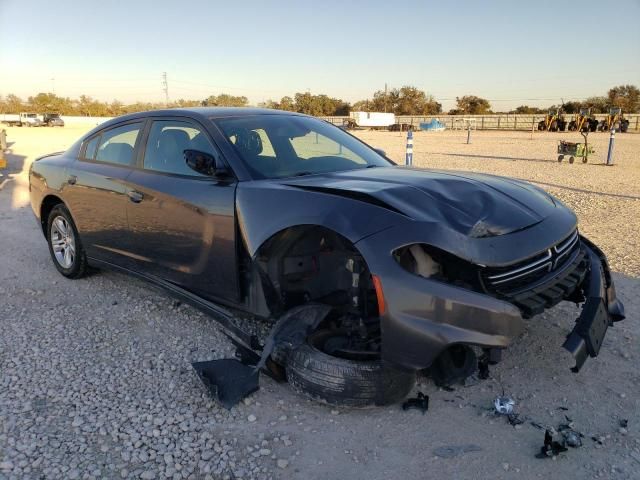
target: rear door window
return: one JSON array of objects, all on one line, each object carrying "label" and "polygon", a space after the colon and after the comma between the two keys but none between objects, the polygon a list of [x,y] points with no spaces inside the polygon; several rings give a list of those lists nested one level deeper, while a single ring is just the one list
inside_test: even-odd
[{"label": "rear door window", "polygon": [[136,142],[141,130],[142,123],[133,123],[107,130],[101,134],[96,153],[95,160],[122,165],[132,165],[133,161]]},{"label": "rear door window", "polygon": [[95,157],[96,152],[99,140],[100,140],[100,136],[99,135],[87,141],[85,148],[83,158],[93,160]]}]

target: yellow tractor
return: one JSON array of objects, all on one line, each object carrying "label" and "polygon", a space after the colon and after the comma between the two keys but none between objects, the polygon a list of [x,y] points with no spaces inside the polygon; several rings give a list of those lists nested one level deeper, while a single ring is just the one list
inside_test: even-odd
[{"label": "yellow tractor", "polygon": [[558,108],[549,110],[544,120],[540,121],[538,125],[538,131],[549,131],[553,132],[560,131],[565,131],[567,124],[563,114],[562,110]]},{"label": "yellow tractor", "polygon": [[627,132],[629,123],[629,120],[625,119],[622,113],[622,109],[618,107],[613,107],[598,127],[598,130],[604,132],[609,131],[613,129],[617,132]]},{"label": "yellow tractor", "polygon": [[569,122],[568,127],[568,131],[591,132],[595,132],[598,127],[598,121],[591,113],[591,108],[581,108],[579,113],[574,116],[573,120]]}]

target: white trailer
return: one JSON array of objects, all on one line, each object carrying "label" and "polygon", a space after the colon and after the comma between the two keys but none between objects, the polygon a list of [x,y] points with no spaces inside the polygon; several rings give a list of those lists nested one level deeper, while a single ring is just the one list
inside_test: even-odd
[{"label": "white trailer", "polygon": [[360,127],[379,128],[387,128],[396,123],[396,119],[394,113],[372,112],[364,112],[359,111],[355,112],[350,112],[350,118],[356,126]]},{"label": "white trailer", "polygon": [[0,122],[10,126],[26,126],[30,127],[35,126],[41,126],[43,123],[38,114],[29,112],[21,112],[18,114],[0,114]]}]

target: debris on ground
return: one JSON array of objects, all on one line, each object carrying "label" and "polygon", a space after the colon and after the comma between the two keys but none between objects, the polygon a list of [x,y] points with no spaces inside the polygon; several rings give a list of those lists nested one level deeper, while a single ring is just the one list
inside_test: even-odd
[{"label": "debris on ground", "polygon": [[515,402],[511,397],[503,396],[498,396],[494,402],[495,412],[502,415],[509,415],[513,413]]},{"label": "debris on ground", "polygon": [[217,399],[225,408],[230,409],[250,394],[258,390],[259,386],[259,372],[252,366],[246,365],[235,359],[221,359],[208,361],[191,363],[194,369],[211,394],[213,398]]},{"label": "debris on ground", "polygon": [[483,451],[480,446],[473,444],[466,444],[464,445],[458,445],[437,447],[431,451],[436,456],[442,458],[453,458],[457,456],[467,453]]},{"label": "debris on ground", "polygon": [[512,413],[507,415],[508,420],[510,425],[514,426],[523,424],[525,421],[525,419],[521,418],[520,414],[516,413]]},{"label": "debris on ground", "polygon": [[564,438],[561,444],[557,441],[553,440],[553,434],[548,428],[545,432],[544,444],[541,448],[539,453],[536,454],[536,458],[548,458],[553,457],[568,450],[564,443]]},{"label": "debris on ground", "polygon": [[407,399],[402,405],[402,409],[406,411],[406,410],[411,409],[416,409],[421,410],[423,415],[426,413],[429,407],[429,396],[422,393],[423,392],[418,392],[416,397]]}]

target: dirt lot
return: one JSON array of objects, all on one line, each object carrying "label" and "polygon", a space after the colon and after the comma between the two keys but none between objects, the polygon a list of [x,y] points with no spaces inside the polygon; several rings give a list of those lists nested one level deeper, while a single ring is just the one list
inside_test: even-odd
[{"label": "dirt lot", "polygon": [[[78,282],[62,279],[51,263],[45,242],[30,212],[26,171],[36,155],[67,148],[86,128],[58,129],[8,128],[9,167],[0,181],[0,219],[3,254],[0,269],[0,478],[381,478],[640,478],[639,314],[640,270],[640,135],[618,135],[615,151],[616,167],[602,167],[609,135],[597,133],[589,136],[597,151],[590,165],[557,163],[554,151],[558,138],[582,138],[573,133],[472,132],[472,144],[466,145],[466,132],[416,133],[414,164],[427,167],[488,172],[529,180],[550,191],[578,213],[581,231],[600,245],[610,259],[619,294],[627,309],[627,320],[609,330],[600,357],[589,360],[579,375],[569,372],[570,358],[560,347],[579,310],[565,303],[532,320],[526,332],[506,351],[502,362],[491,369],[491,379],[450,391],[439,390],[426,378],[416,388],[431,396],[430,410],[424,415],[416,411],[403,412],[399,406],[361,410],[333,409],[297,397],[288,387],[263,378],[261,391],[228,412],[209,399],[189,366],[191,361],[230,356],[232,349],[211,319],[126,276],[103,271]],[[531,423],[557,427],[567,415],[584,435],[584,445],[553,460],[533,457],[543,442],[543,431]],[[404,157],[404,133],[358,132],[356,134],[400,162]],[[526,422],[516,427],[492,413],[492,401],[502,391],[514,397],[517,411]]]}]

